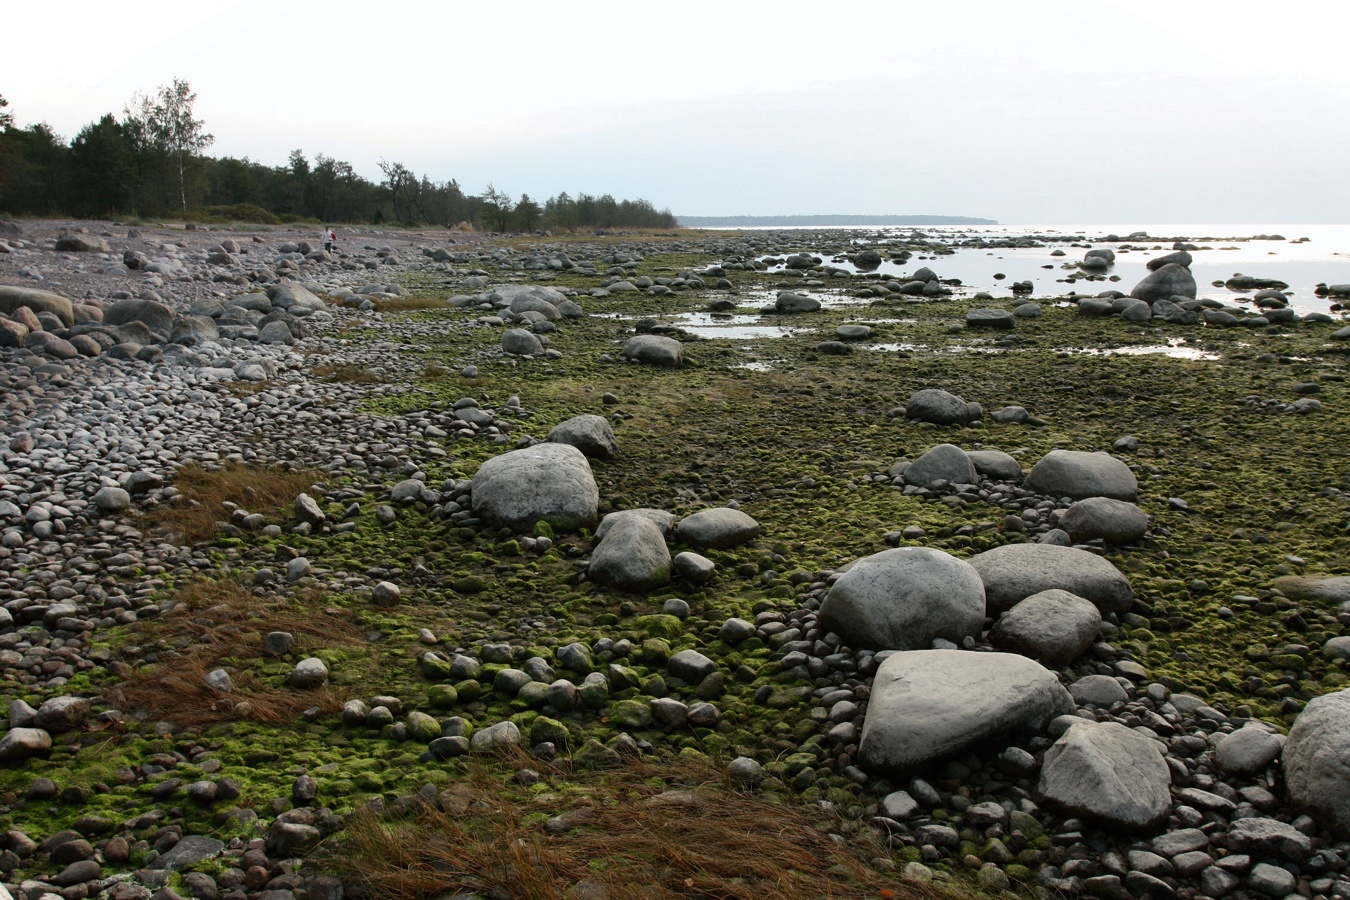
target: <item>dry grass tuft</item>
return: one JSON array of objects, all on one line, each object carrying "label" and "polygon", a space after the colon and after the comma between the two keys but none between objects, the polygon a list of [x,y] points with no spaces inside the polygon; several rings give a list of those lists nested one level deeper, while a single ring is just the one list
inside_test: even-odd
[{"label": "dry grass tuft", "polygon": [[592,895],[620,900],[700,897],[715,900],[818,900],[822,898],[937,897],[939,892],[907,884],[866,864],[866,858],[891,856],[874,838],[854,835],[846,848],[830,838],[825,829],[832,824],[824,810],[734,789],[721,769],[710,763],[675,760],[665,764],[633,763],[617,770],[569,775],[550,772],[545,790],[524,788],[510,780],[513,770],[540,762],[522,758],[515,765],[475,762],[465,781],[442,792],[438,806],[424,805],[403,818],[364,810],[349,816],[340,843],[325,850],[323,862],[339,870],[354,896],[415,900],[472,891],[532,900],[561,900]]},{"label": "dry grass tuft", "polygon": [[152,530],[179,535],[185,543],[191,544],[211,539],[216,534],[218,522],[229,520],[230,512],[225,503],[233,503],[251,512],[261,514],[270,519],[289,519],[295,497],[326,477],[324,473],[307,469],[288,469],[277,467],[261,469],[233,462],[212,470],[195,463],[178,469],[173,484],[182,493],[169,504],[154,508],[146,514],[147,525]]},{"label": "dry grass tuft", "polygon": [[384,383],[385,379],[378,374],[362,366],[354,364],[347,364],[329,365],[318,365],[313,368],[313,374],[324,381],[350,383],[361,383],[365,384]]},{"label": "dry grass tuft", "polygon": [[[246,719],[269,724],[292,721],[304,710],[315,707],[326,713],[340,712],[343,701],[328,688],[300,691],[282,687],[278,676],[264,678],[255,671],[263,658],[263,636],[272,631],[287,631],[296,636],[295,649],[355,646],[360,642],[360,629],[342,619],[316,612],[319,597],[271,598],[259,597],[237,582],[197,580],[182,586],[176,595],[180,605],[162,617],[139,624],[144,642],[166,647],[158,664],[137,669],[109,692],[108,703],[119,710],[185,726],[201,726],[219,722]],[[225,697],[205,685],[203,675],[222,666],[228,668],[236,691]]]},{"label": "dry grass tuft", "polygon": [[387,299],[372,299],[377,311],[384,312],[403,312],[429,310],[439,310],[451,308],[445,300],[425,297],[400,297]]}]

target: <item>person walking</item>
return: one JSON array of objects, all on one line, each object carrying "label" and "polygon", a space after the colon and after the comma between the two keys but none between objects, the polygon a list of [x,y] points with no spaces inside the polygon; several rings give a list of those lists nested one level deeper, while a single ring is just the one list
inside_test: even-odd
[{"label": "person walking", "polygon": [[323,249],[326,253],[331,252],[334,238],[334,234],[328,226],[325,226],[322,232],[321,239]]}]

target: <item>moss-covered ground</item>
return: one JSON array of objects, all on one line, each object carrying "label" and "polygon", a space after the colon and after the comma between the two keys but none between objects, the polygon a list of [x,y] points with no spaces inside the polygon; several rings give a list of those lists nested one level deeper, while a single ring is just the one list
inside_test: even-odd
[{"label": "moss-covered ground", "polygon": [[[1022,536],[1001,529],[1004,510],[976,502],[960,506],[905,497],[882,476],[892,463],[943,442],[1015,453],[1027,470],[1052,448],[1111,451],[1117,437],[1135,435],[1139,450],[1116,454],[1136,468],[1142,508],[1154,518],[1148,538],[1108,555],[1131,580],[1139,603],[1114,638],[1158,679],[1225,708],[1286,724],[1305,700],[1344,685],[1347,673],[1321,656],[1320,643],[1343,632],[1334,607],[1285,598],[1270,589],[1276,576],[1350,572],[1347,358],[1329,323],[1257,329],[1143,324],[1080,317],[1073,306],[1046,301],[1041,318],[1019,319],[1013,332],[966,331],[965,318],[971,299],[858,301],[791,318],[788,337],[745,341],[686,338],[687,365],[665,370],[616,360],[637,319],[705,309],[710,299],[786,287],[838,300],[860,282],[830,278],[821,288],[758,273],[731,272],[738,294],[712,289],[580,299],[588,317],[564,322],[549,336],[560,360],[507,358],[499,354],[499,329],[462,327],[480,312],[446,309],[384,313],[438,328],[414,330],[403,369],[408,391],[372,394],[363,412],[394,417],[469,396],[498,409],[513,394],[528,412],[510,435],[540,437],[569,416],[591,412],[611,419],[622,452],[613,460],[593,462],[603,511],[654,506],[679,515],[734,500],[763,526],[758,541],[732,550],[704,551],[719,567],[710,585],[675,584],[649,595],[622,595],[579,578],[590,535],[558,534],[547,553],[528,552],[517,535],[455,526],[413,504],[389,527],[376,521],[374,493],[362,497],[355,528],[342,534],[218,537],[219,579],[250,585],[255,572],[292,552],[331,572],[374,573],[403,587],[401,603],[382,609],[354,591],[307,599],[313,611],[342,624],[343,641],[301,638],[332,670],[329,705],[276,723],[236,710],[185,727],[169,713],[91,734],[0,778],[14,800],[36,775],[81,788],[82,803],[16,803],[10,823],[43,835],[91,813],[119,822],[166,804],[195,830],[222,835],[253,834],[252,808],[264,819],[288,805],[294,776],[302,769],[318,779],[318,803],[347,813],[374,796],[391,802],[427,783],[445,787],[461,776],[460,762],[425,759],[425,744],[342,723],[333,703],[384,694],[438,717],[459,715],[480,726],[511,716],[529,736],[542,710],[492,691],[493,666],[473,684],[435,681],[419,665],[426,628],[446,651],[492,640],[523,642],[541,657],[570,642],[630,638],[631,684],[613,683],[607,707],[555,715],[571,751],[626,731],[662,752],[755,757],[769,764],[810,798],[833,798],[844,814],[860,814],[870,798],[845,777],[818,737],[827,728],[794,682],[779,680],[771,649],[755,638],[732,648],[717,638],[723,620],[771,609],[792,612],[821,572],[887,547],[885,535],[918,524],[926,536],[916,542],[964,557]],[[649,696],[664,691],[693,702],[696,688],[660,678],[665,654],[694,646],[719,662],[722,683],[700,687],[723,711],[717,728],[666,731],[639,714]],[[180,795],[161,805],[127,777],[127,768],[192,748],[213,751],[168,773],[185,781],[229,776],[241,786],[239,801],[199,809]],[[936,427],[896,416],[914,390],[949,390],[990,410],[1020,404],[1041,424]],[[445,440],[447,456],[424,461],[429,483],[470,477],[482,461],[504,449],[486,440]],[[133,627],[106,648],[114,656],[131,643],[182,649],[210,627],[191,620],[170,636],[163,621]],[[293,662],[228,652],[216,660],[277,691]],[[695,253],[650,253],[635,271],[657,277],[715,261]],[[843,356],[817,349],[843,323],[872,324],[875,333]],[[242,645],[271,630],[266,603],[234,633]],[[1322,411],[1298,415],[1279,408],[1315,389]],[[685,621],[658,615],[666,598],[684,598],[693,612]],[[601,279],[561,274],[550,285],[589,290]],[[1213,358],[1122,351],[1168,345]],[[407,277],[418,296],[436,297],[429,278]],[[108,689],[119,679],[105,673],[91,684]],[[318,356],[328,376],[348,371]],[[769,703],[753,702],[765,684],[773,689]],[[471,380],[457,374],[470,363],[480,370]],[[343,519],[343,503],[328,503],[327,512]]]}]

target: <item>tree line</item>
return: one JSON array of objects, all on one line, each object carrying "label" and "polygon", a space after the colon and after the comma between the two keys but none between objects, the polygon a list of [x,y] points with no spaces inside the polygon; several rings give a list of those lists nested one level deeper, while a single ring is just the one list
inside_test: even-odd
[{"label": "tree line", "polygon": [[18,216],[100,218],[182,218],[188,220],[234,220],[273,224],[304,222],[460,227],[502,232],[515,231],[677,227],[676,218],[668,209],[659,210],[646,200],[615,200],[614,196],[560,193],[541,203],[523,193],[518,199],[491,183],[480,194],[466,193],[456,180],[434,181],[397,162],[380,161],[381,181],[374,182],[357,173],[349,163],[318,153],[310,161],[301,150],[292,151],[285,165],[271,166],[250,159],[204,155],[215,139],[194,116],[195,94],[185,80],[178,79],[150,94],[136,94],[118,117],[111,112],[84,127],[69,143],[43,122],[20,128],[0,95],[0,212]]}]

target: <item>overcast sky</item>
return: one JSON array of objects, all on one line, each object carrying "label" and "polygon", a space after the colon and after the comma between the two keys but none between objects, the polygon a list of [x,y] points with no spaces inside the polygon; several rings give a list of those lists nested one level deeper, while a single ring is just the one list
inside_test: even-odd
[{"label": "overcast sky", "polygon": [[663,4],[577,0],[571,3],[251,0],[190,4],[178,0],[68,1],[7,7],[0,90],[21,127],[44,120],[67,140],[104,113],[120,114],[131,96],[183,77],[197,93],[196,113],[217,140],[209,152],[281,166],[292,149],[344,159],[375,181],[381,157],[478,194],[488,185],[542,199],[562,191],[645,198],[680,215],[927,214],[981,216],[1007,223],[1345,223],[1350,219],[1350,81],[1339,14],[1327,3],[1232,0],[1015,0],[935,3],[694,0]]}]

